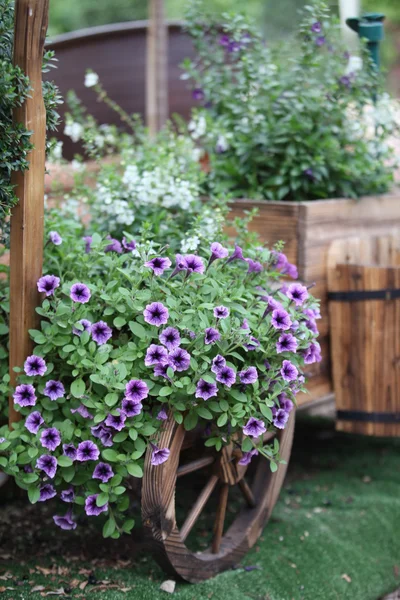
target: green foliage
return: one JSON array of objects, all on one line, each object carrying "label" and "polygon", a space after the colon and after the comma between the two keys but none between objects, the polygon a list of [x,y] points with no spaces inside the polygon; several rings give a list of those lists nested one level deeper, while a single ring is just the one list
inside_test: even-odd
[{"label": "green foliage", "polygon": [[[363,50],[364,69],[350,72],[347,55],[342,47],[337,25],[323,2],[318,2],[306,8],[297,34],[295,54],[289,47],[276,48],[265,45],[258,28],[242,15],[226,14],[219,20],[204,16],[203,3],[195,2],[188,12],[188,28],[198,53],[197,61],[185,61],[184,66],[195,87],[203,91],[205,107],[198,110],[189,126],[193,136],[209,152],[211,168],[207,189],[215,193],[274,200],[304,200],[334,197],[354,197],[386,191],[392,181],[393,164],[392,153],[387,144],[388,139],[396,130],[394,109],[387,97],[380,96],[376,112],[373,107],[372,97],[380,93],[378,77],[373,71],[367,51]],[[382,110],[386,116],[380,120]]]}]

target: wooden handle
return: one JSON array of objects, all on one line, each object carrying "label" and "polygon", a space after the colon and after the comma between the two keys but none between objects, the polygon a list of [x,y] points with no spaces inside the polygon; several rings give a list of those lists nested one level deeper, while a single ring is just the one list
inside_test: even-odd
[{"label": "wooden handle", "polygon": [[168,117],[168,30],[164,14],[164,0],[149,0],[149,22],[147,36],[146,77],[146,117],[150,135],[154,136],[164,125]]},{"label": "wooden handle", "polygon": [[[12,212],[11,223],[10,260],[10,369],[11,384],[15,386],[16,376],[12,367],[21,366],[32,350],[32,343],[29,336],[28,330],[37,326],[38,321],[35,309],[40,303],[40,295],[37,289],[37,282],[42,273],[43,246],[44,189],[46,126],[46,115],[42,94],[42,60],[48,20],[48,8],[49,0],[15,0],[14,54],[14,64],[19,66],[29,78],[31,87],[30,95],[21,107],[16,108],[14,112],[14,122],[22,124],[27,130],[32,131],[31,141],[34,146],[28,157],[30,170],[15,173],[12,179],[19,202]],[[10,397],[9,424],[19,420],[20,416],[14,409],[12,398]]]}]

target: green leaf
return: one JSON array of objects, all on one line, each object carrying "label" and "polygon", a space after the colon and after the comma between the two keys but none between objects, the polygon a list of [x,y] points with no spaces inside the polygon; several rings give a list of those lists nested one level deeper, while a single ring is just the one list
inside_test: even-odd
[{"label": "green leaf", "polygon": [[103,458],[109,461],[113,462],[117,462],[118,458],[118,454],[115,450],[109,449],[105,449],[107,450],[103,450],[102,453]]},{"label": "green leaf", "polygon": [[124,522],[122,526],[122,530],[126,533],[129,533],[133,528],[135,524],[135,523],[134,519],[128,519],[128,520]]},{"label": "green leaf", "polygon": [[28,495],[29,501],[33,504],[34,504],[39,500],[40,494],[40,489],[35,486],[30,486],[28,489]]},{"label": "green leaf", "polygon": [[68,467],[72,466],[73,462],[70,458],[66,457],[68,456],[60,455],[62,456],[58,457],[57,462],[60,467]]},{"label": "green leaf", "polygon": [[277,463],[274,461],[270,461],[270,468],[272,473],[273,471],[273,473],[277,471],[278,467]]},{"label": "green leaf", "polygon": [[109,518],[105,523],[103,527],[103,535],[105,538],[109,537],[114,533],[116,526],[116,524],[114,518]]},{"label": "green leaf", "polygon": [[271,409],[264,404],[260,404],[260,410],[264,417],[270,421],[272,421],[272,413]]},{"label": "green leaf", "polygon": [[208,420],[212,420],[213,416],[211,412],[206,408],[202,406],[201,406],[197,408],[197,412],[199,416],[203,418]]},{"label": "green leaf", "polygon": [[174,412],[173,415],[174,418],[177,423],[180,424],[183,422],[183,416],[182,414],[178,412]]},{"label": "green leaf", "polygon": [[222,427],[227,423],[228,419],[228,414],[226,413],[222,413],[219,417],[217,421],[217,425],[218,427]]},{"label": "green leaf", "polygon": [[132,463],[127,465],[127,470],[130,475],[134,477],[140,478],[143,477],[143,471],[140,465]]},{"label": "green leaf", "polygon": [[97,496],[96,501],[96,505],[99,507],[101,507],[105,505],[109,501],[109,497],[108,493],[102,492]]},{"label": "green leaf", "polygon": [[132,321],[129,322],[129,327],[132,333],[141,339],[145,338],[147,334],[145,328],[140,324],[136,322]]},{"label": "green leaf", "polygon": [[158,395],[163,397],[168,396],[173,392],[172,388],[168,386],[163,386],[159,391]]},{"label": "green leaf", "polygon": [[119,317],[114,318],[113,323],[116,328],[122,328],[126,323],[126,319],[122,317],[119,316]]},{"label": "green leaf", "polygon": [[62,474],[63,479],[67,482],[71,482],[75,475],[75,468],[76,467],[72,466],[63,469]]},{"label": "green leaf", "polygon": [[81,379],[76,379],[71,385],[70,389],[71,393],[74,397],[79,398],[85,393],[85,384],[83,380]]},{"label": "green leaf", "polygon": [[186,416],[184,420],[184,427],[186,431],[189,431],[195,428],[197,424],[198,420],[198,414],[194,411],[190,411]]},{"label": "green leaf", "polygon": [[227,401],[225,400],[221,400],[219,403],[221,410],[225,412],[228,411],[229,407],[229,405]]},{"label": "green leaf", "polygon": [[253,447],[253,445],[251,440],[249,437],[245,437],[242,442],[242,443],[241,447],[243,452],[249,452]]},{"label": "green leaf", "polygon": [[107,406],[111,407],[115,405],[118,401],[118,394],[114,393],[109,393],[105,396],[104,400]]}]

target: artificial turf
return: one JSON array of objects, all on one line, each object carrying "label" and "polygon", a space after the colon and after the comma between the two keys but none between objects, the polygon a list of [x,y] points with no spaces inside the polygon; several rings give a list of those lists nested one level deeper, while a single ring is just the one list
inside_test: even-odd
[{"label": "artificial turf", "polygon": [[[241,566],[204,583],[194,585],[178,583],[174,595],[179,600],[359,600],[376,600],[400,585],[400,440],[365,438],[335,433],[332,423],[318,419],[298,419],[291,462],[286,483],[272,517],[256,547],[246,556]],[[45,506],[27,507],[19,502],[0,506],[0,591],[5,599],[39,599],[45,597],[119,599],[157,600],[168,598],[168,594],[158,589],[166,576],[147,554],[134,555],[129,544],[104,544],[95,534],[56,532]]]}]

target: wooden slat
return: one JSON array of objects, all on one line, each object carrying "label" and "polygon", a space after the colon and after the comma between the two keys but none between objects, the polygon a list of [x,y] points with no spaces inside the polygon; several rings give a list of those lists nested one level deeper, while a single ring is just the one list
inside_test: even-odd
[{"label": "wooden slat", "polygon": [[230,486],[227,484],[222,484],[220,494],[214,527],[214,533],[212,545],[212,553],[217,554],[220,550],[221,542],[223,534],[228,496]]},{"label": "wooden slat", "polygon": [[182,542],[186,539],[201,513],[206,504],[218,481],[218,476],[212,475],[204,487],[197,500],[193,506],[190,512],[180,530],[180,535]]},{"label": "wooden slat", "polygon": [[249,507],[253,508],[256,506],[256,502],[253,494],[249,486],[244,478],[237,483],[239,483],[239,487],[243,495],[244,496]]},{"label": "wooden slat", "polygon": [[215,458],[212,456],[207,456],[194,460],[189,463],[179,466],[177,473],[177,477],[180,477],[198,470],[210,465],[215,462]]},{"label": "wooden slat", "polygon": [[149,14],[149,23],[147,35],[146,80],[146,112],[147,124],[149,128],[150,135],[155,135],[164,125],[168,117],[168,29],[164,13],[164,0],[148,0]]},{"label": "wooden slat", "polygon": [[[38,321],[35,309],[40,304],[40,296],[37,289],[37,281],[42,273],[44,189],[46,117],[42,94],[42,61],[48,14],[48,0],[16,0],[15,9],[14,64],[20,66],[30,80],[32,91],[23,105],[14,111],[14,121],[22,124],[29,130],[33,132],[31,138],[34,148],[29,155],[29,170],[13,176],[12,183],[16,185],[16,192],[19,202],[12,212],[11,225],[10,264],[10,370],[11,384],[15,385],[16,377],[13,367],[22,365],[26,357],[32,351],[32,344],[27,329],[36,328]],[[12,399],[10,399],[9,423],[19,420],[19,414],[14,409]]]}]

